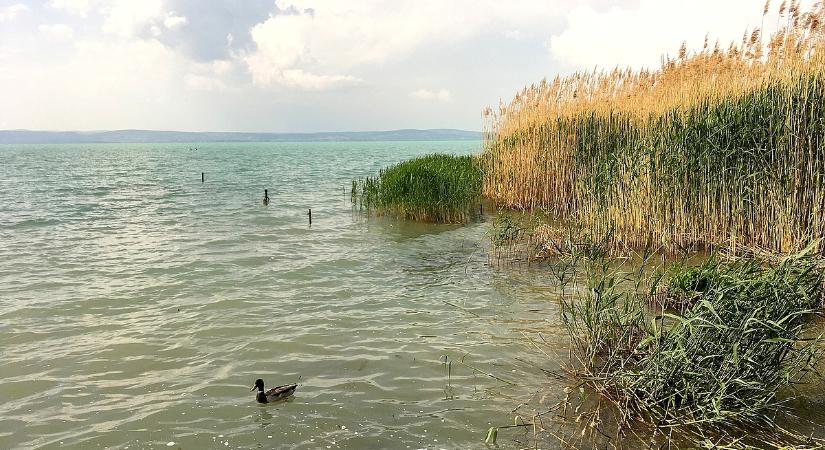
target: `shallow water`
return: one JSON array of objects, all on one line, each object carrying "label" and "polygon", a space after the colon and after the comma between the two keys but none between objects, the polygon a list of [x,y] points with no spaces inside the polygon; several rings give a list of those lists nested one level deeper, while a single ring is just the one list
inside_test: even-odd
[{"label": "shallow water", "polygon": [[[525,338],[540,332],[563,352],[553,289],[538,280],[542,273],[491,269],[480,246],[487,224],[460,226],[418,224],[353,215],[348,192],[351,179],[376,173],[381,166],[433,151],[467,154],[479,150],[478,142],[376,142],[368,143],[265,143],[176,145],[0,146],[0,448],[422,448],[481,448],[488,426],[512,424],[512,410],[523,402],[537,402],[533,392],[561,392],[536,366],[557,369],[560,361],[529,346]],[[248,389],[259,376],[269,384],[301,383],[295,397],[285,403],[256,405]],[[499,444],[505,447],[521,446],[529,436],[526,429],[499,433]],[[273,201],[265,208],[260,199],[267,188]],[[312,208],[312,227],[307,224],[307,209]]]}]

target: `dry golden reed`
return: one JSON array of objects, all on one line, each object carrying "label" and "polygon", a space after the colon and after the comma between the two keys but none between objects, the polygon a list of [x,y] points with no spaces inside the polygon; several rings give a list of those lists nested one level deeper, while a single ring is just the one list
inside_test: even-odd
[{"label": "dry golden reed", "polygon": [[784,252],[796,250],[825,233],[825,45],[825,8],[820,5],[804,13],[794,1],[780,5],[778,31],[764,37],[760,29],[747,30],[741,42],[724,47],[706,43],[702,51],[690,52],[684,44],[677,59],[664,58],[658,70],[617,69],[607,72],[583,72],[526,87],[509,103],[485,110],[485,195],[502,205],[523,209],[544,208],[562,220],[578,223],[597,233],[611,232],[622,245],[643,245],[652,239],[673,248],[701,245],[744,245]]}]

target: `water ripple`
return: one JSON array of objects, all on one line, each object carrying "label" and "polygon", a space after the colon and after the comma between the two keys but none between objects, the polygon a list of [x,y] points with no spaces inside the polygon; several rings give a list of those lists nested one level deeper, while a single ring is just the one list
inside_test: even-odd
[{"label": "water ripple", "polygon": [[[483,223],[463,227],[361,219],[352,213],[346,188],[352,178],[369,175],[391,162],[434,151],[474,152],[477,143],[318,143],[309,144],[209,144],[189,152],[189,145],[0,146],[0,406],[0,448],[152,448],[175,442],[175,448],[457,448],[480,447],[489,422],[508,423],[518,390],[457,364],[451,368],[452,396],[445,396],[446,376],[442,356],[465,360],[489,371],[510,371],[514,356],[547,365],[519,339],[522,332],[541,330],[553,336],[555,308],[551,293],[534,292],[489,269],[476,247],[487,228]],[[265,406],[255,405],[247,389],[258,376],[271,383],[299,382],[298,394],[288,402]],[[546,382],[537,368],[520,368],[510,377]],[[266,187],[273,202],[264,208],[259,200]],[[306,210],[313,208],[313,227],[308,227]]]}]

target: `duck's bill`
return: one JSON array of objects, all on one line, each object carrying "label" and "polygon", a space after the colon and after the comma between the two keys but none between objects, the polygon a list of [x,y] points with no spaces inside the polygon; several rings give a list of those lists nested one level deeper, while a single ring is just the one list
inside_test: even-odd
[{"label": "duck's bill", "polygon": [[253,386],[250,390],[250,391],[254,391],[257,387],[258,386]]}]

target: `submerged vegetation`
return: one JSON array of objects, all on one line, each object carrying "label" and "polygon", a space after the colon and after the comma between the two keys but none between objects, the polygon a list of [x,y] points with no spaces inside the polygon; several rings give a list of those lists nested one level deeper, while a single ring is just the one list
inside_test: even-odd
[{"label": "submerged vegetation", "polygon": [[547,213],[538,210],[527,213],[514,213],[510,211],[500,211],[491,223],[489,260],[492,265],[513,264],[530,264],[534,262],[547,261],[562,255],[583,254],[594,256],[607,256],[615,246],[615,240],[611,232],[598,235],[583,227],[554,223]]},{"label": "submerged vegetation", "polygon": [[483,178],[483,174],[477,159],[471,156],[458,156],[439,154],[434,154],[405,161],[381,170],[378,176],[367,178],[361,182],[353,181],[352,192],[352,201],[368,211],[372,211],[383,215],[390,215],[406,219],[435,222],[457,223],[469,221],[479,211]]},{"label": "submerged vegetation", "polygon": [[825,5],[804,13],[794,0],[779,7],[779,30],[767,37],[758,28],[746,33],[742,41],[725,48],[707,43],[695,54],[683,46],[676,59],[666,59],[657,70],[621,70],[580,73],[527,87],[508,104],[487,111],[484,194],[499,204],[521,209],[547,208],[560,220],[584,226],[598,235],[610,230],[621,245],[642,246],[652,238],[671,249],[740,244],[782,252],[797,251],[814,238],[825,235],[825,37]]}]

